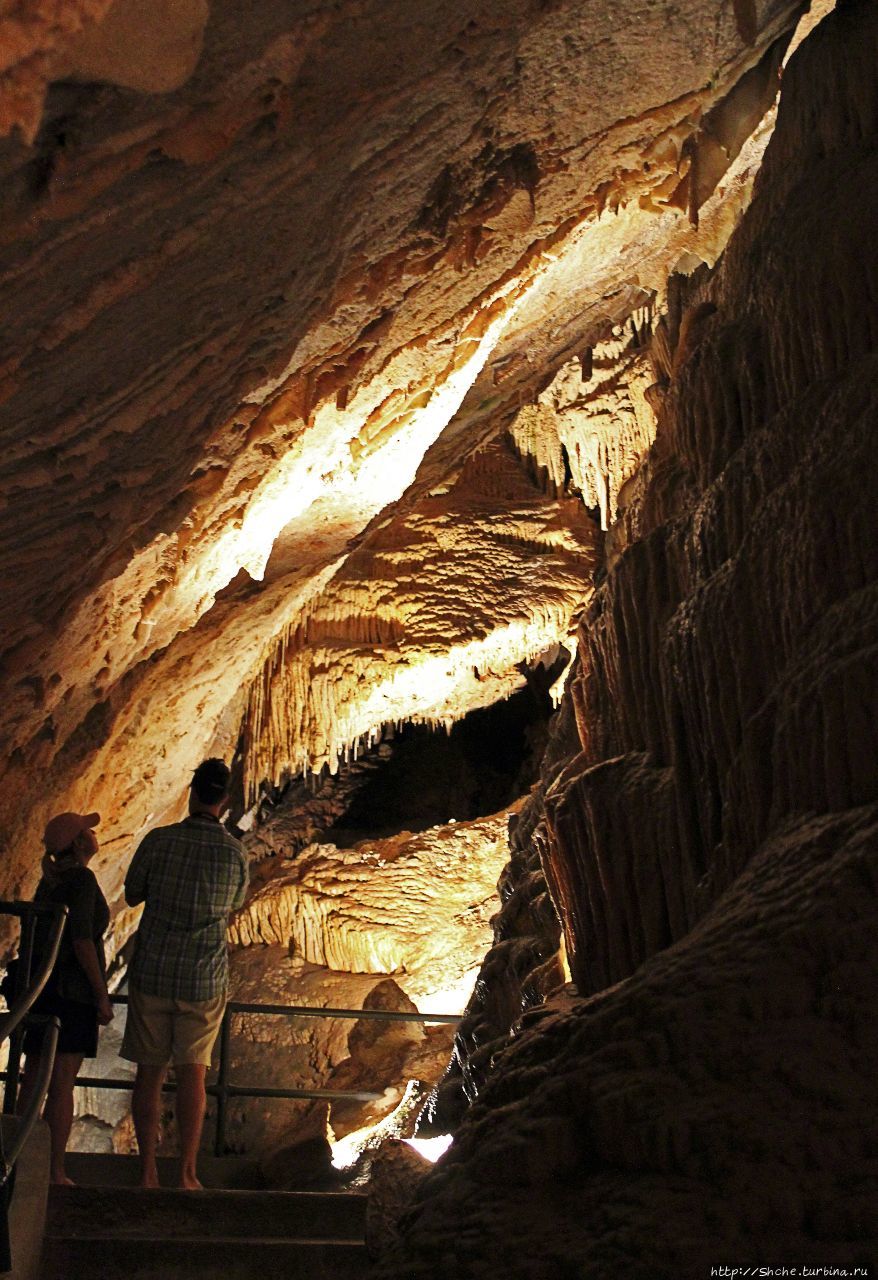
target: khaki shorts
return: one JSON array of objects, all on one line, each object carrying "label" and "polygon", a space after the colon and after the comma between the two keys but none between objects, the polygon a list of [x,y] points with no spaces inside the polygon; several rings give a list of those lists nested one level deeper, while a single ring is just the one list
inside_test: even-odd
[{"label": "khaki shorts", "polygon": [[131,986],[129,990],[128,1015],[120,1053],[121,1057],[142,1065],[163,1066],[172,1061],[175,1065],[196,1064],[210,1065],[212,1049],[220,1027],[226,1003],[226,993],[207,1001],[186,1001],[146,994]]}]

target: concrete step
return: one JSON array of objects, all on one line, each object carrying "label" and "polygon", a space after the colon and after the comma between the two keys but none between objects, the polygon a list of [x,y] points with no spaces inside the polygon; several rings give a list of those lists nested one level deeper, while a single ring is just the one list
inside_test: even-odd
[{"label": "concrete step", "polygon": [[[217,1234],[193,1239],[111,1238],[96,1236],[47,1241],[41,1278],[47,1280],[153,1280],[258,1280],[366,1280],[370,1266],[364,1244],[358,1242],[301,1240],[293,1242],[257,1238],[246,1240]],[[216,1222],[218,1232],[224,1224]]]},{"label": "concrete step", "polygon": [[79,1186],[72,1188],[50,1188],[46,1234],[53,1239],[97,1237],[136,1239],[149,1236],[167,1239],[196,1239],[218,1229],[226,1238],[294,1239],[363,1241],[365,1228],[366,1196],[353,1194],[314,1192],[279,1192],[248,1190],[208,1190],[188,1192],[121,1187],[98,1189]]},{"label": "concrete step", "polygon": [[[106,1153],[67,1152],[65,1167],[69,1177],[79,1186],[136,1187],[140,1179],[139,1157]],[[254,1160],[233,1156],[201,1156],[198,1163],[199,1177],[206,1188],[261,1189],[265,1184],[258,1163]],[[174,1157],[159,1157],[158,1164],[160,1181],[163,1186],[176,1187],[180,1163]]]},{"label": "concrete step", "polygon": [[177,1160],[160,1160],[160,1178],[169,1185],[150,1191],[138,1188],[139,1164],[135,1157],[74,1153],[68,1156],[67,1170],[78,1186],[50,1189],[41,1280],[155,1280],[275,1280],[362,1280],[370,1268],[364,1242],[366,1196],[340,1191],[270,1191],[252,1186],[259,1173],[254,1163],[231,1157],[198,1162],[205,1190],[192,1192],[172,1188],[178,1169]]}]

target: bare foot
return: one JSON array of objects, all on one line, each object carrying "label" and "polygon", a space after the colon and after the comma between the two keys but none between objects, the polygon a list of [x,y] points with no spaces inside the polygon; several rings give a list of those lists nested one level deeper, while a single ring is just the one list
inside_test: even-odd
[{"label": "bare foot", "polygon": [[142,1172],[140,1183],[140,1187],[144,1189],[159,1189],[160,1185],[158,1177],[157,1170],[153,1168]]},{"label": "bare foot", "polygon": [[59,1175],[52,1175],[50,1181],[52,1186],[58,1186],[73,1187],[76,1185],[73,1180],[63,1173]]},{"label": "bare foot", "polygon": [[180,1189],[189,1190],[202,1190],[203,1186],[195,1174],[190,1174],[186,1172],[181,1172],[180,1181],[179,1185]]}]

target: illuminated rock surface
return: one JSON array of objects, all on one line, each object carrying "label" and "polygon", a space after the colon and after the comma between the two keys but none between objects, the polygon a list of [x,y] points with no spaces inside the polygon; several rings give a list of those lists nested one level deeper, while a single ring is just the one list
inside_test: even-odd
[{"label": "illuminated rock surface", "polygon": [[[314,1136],[338,1139],[387,1117],[401,1102],[407,1080],[423,1080],[426,1088],[435,1084],[448,1057],[452,1032],[448,1027],[425,1027],[417,1022],[386,1023],[377,1021],[238,1014],[233,1020],[231,1080],[256,1087],[319,1089],[377,1094],[375,1101],[335,1101],[331,1103],[272,1099],[249,1099],[232,1102],[229,1112],[228,1138],[231,1149],[262,1157],[274,1183],[283,1180],[283,1152]],[[233,955],[232,999],[240,1001],[354,1009],[387,1009],[413,1012],[416,1008],[393,979],[336,971],[302,962],[280,946],[259,946]]]},{"label": "illuminated rock surface", "polygon": [[[778,40],[798,6],[777,0],[761,9],[692,4],[685,17],[631,3],[606,12],[572,0],[556,5],[429,4],[389,36],[378,4],[310,5],[294,17],[282,6],[178,4],[166,26],[167,79],[137,84],[115,58],[128,9],[96,3],[69,5],[62,22],[35,0],[25,0],[7,20],[7,71],[3,78],[2,219],[4,501],[0,570],[14,585],[0,605],[4,678],[0,721],[8,756],[0,816],[12,850],[9,887],[33,888],[32,847],[51,808],[85,806],[103,811],[104,873],[115,898],[120,861],[146,827],[180,810],[185,773],[210,746],[227,751],[236,743],[241,698],[281,634],[295,628],[353,538],[410,484],[425,450],[434,446],[408,504],[441,481],[559,366],[648,299],[683,252],[714,261],[759,163],[745,139],[774,95]],[[722,194],[693,187],[693,158],[710,132],[732,164]],[[101,83],[80,82],[70,64],[69,41],[80,28]],[[698,232],[687,217],[704,200]]]},{"label": "illuminated rock surface", "polygon": [[245,772],[250,782],[334,764],[350,743],[370,740],[388,724],[408,719],[450,725],[469,711],[495,703],[525,683],[518,664],[530,662],[569,636],[590,593],[589,572],[597,564],[596,529],[576,498],[549,500],[527,476],[506,439],[470,457],[459,476],[434,496],[428,495],[406,516],[384,520],[351,556],[316,603],[279,642],[252,694],[244,726],[249,750]]},{"label": "illuminated rock surface", "polygon": [[[456,991],[478,964],[490,937],[487,921],[497,908],[496,883],[508,858],[506,812],[489,819],[362,843],[349,850],[312,844],[254,893],[246,907],[236,914],[229,929],[232,945],[282,944],[309,963],[352,973],[394,974],[400,986],[419,1003],[446,990]],[[435,1012],[458,1012],[457,1008],[441,1008],[433,1002]]]}]

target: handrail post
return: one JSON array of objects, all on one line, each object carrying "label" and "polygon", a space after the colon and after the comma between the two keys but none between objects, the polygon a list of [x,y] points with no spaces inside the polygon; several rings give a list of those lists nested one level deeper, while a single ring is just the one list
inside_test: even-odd
[{"label": "handrail post", "polygon": [[[21,1055],[25,1031],[23,1024],[19,1024],[10,1036],[7,1069],[7,1077],[4,1095],[3,1114],[15,1114],[20,1076]],[[25,913],[21,920],[21,936],[18,969],[14,995],[16,999],[30,987],[36,919],[33,913]]]},{"label": "handrail post", "polygon": [[11,1241],[10,1236],[9,1219],[12,1189],[11,1180],[7,1179],[0,1188],[0,1272],[9,1272],[12,1268]]},{"label": "handrail post", "polygon": [[227,1003],[223,1016],[220,1035],[220,1051],[218,1076],[216,1088],[217,1106],[214,1151],[215,1156],[225,1155],[225,1135],[229,1092],[228,1087],[230,1045],[231,1031],[231,1011]]}]

